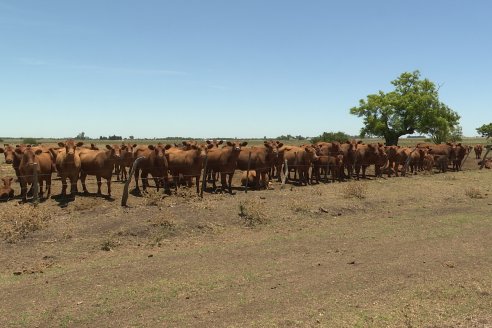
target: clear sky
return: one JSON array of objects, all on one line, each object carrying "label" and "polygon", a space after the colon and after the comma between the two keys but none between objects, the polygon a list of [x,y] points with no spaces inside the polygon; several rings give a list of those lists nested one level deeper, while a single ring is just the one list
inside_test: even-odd
[{"label": "clear sky", "polygon": [[186,136],[195,137],[275,137],[282,134],[314,136],[326,131],[342,131],[358,135],[363,120],[349,114],[349,109],[370,93],[391,89],[390,81],[405,71],[421,70],[421,75],[441,85],[440,99],[460,114],[464,135],[476,135],[475,128],[491,121],[492,65],[492,0],[418,0],[414,1],[392,0],[326,1],[251,0],[0,0],[0,136],[73,137],[83,130],[90,137],[111,134],[140,137]]}]

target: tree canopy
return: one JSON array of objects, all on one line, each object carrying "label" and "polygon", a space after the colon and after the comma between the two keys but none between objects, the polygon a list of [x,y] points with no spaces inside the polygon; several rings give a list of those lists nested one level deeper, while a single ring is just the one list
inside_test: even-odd
[{"label": "tree canopy", "polygon": [[485,124],[480,127],[476,129],[479,134],[484,137],[487,137],[487,139],[492,137],[492,123],[488,123],[490,124]]},{"label": "tree canopy", "polygon": [[351,139],[352,137],[347,134],[343,132],[339,131],[340,132],[324,132],[320,135],[316,137],[313,137],[311,140],[312,143],[316,143],[321,141],[328,142],[338,141],[339,142],[344,142]]},{"label": "tree canopy", "polygon": [[391,82],[395,89],[386,93],[382,91],[368,95],[366,99],[360,99],[358,107],[350,108],[350,113],[363,118],[364,126],[361,130],[361,137],[368,136],[384,137],[387,145],[397,145],[399,136],[417,133],[428,134],[432,137],[438,135],[448,137],[458,127],[460,116],[445,104],[439,100],[438,89],[432,81],[420,78],[419,70],[412,72],[404,72],[396,79]]}]

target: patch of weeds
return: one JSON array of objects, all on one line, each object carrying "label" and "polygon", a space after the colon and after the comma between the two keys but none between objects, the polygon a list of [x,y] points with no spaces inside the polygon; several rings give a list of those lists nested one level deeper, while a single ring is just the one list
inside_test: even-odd
[{"label": "patch of weeds", "polygon": [[470,198],[475,199],[479,199],[483,198],[483,196],[479,188],[475,187],[469,187],[465,189],[465,195],[469,197]]},{"label": "patch of weeds", "polygon": [[153,246],[160,246],[160,244],[163,240],[168,239],[177,235],[177,227],[175,223],[164,217],[158,217],[152,220],[151,225],[153,227],[151,235],[149,244]]},{"label": "patch of weeds", "polygon": [[101,250],[106,251],[111,251],[120,244],[118,243],[120,242],[115,241],[111,239],[107,239],[101,243]]},{"label": "patch of weeds", "polygon": [[142,196],[144,200],[144,204],[147,206],[157,206],[161,205],[161,201],[164,199],[164,195],[162,192],[152,189],[151,189],[142,194]]},{"label": "patch of weeds", "polygon": [[239,203],[239,216],[247,227],[254,227],[261,224],[265,224],[267,221],[266,216],[260,203],[255,203],[251,201],[244,201]]},{"label": "patch of weeds", "polygon": [[51,214],[49,210],[41,206],[33,206],[29,204],[25,204],[20,206],[13,206],[4,208],[0,213],[0,234],[8,243],[14,243],[19,240],[26,238],[29,233],[39,230],[44,227],[51,218]]},{"label": "patch of weeds", "polygon": [[366,198],[368,188],[367,184],[366,184],[359,182],[350,182],[345,185],[342,189],[342,195],[346,198],[355,198],[362,199]]},{"label": "patch of weeds", "polygon": [[454,175],[445,174],[442,179],[446,181],[456,181],[457,179],[458,178]]}]

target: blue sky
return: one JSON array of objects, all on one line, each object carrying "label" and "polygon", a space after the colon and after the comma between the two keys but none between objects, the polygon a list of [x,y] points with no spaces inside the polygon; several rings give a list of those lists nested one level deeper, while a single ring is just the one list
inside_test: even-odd
[{"label": "blue sky", "polygon": [[0,0],[0,136],[71,137],[82,131],[92,137],[111,134],[140,137],[180,136],[203,137],[274,137],[283,134],[314,136],[326,131],[342,131],[357,135],[363,120],[349,114],[349,109],[370,93],[391,89],[390,81],[405,71],[420,70],[422,75],[441,85],[440,99],[460,114],[464,135],[476,135],[475,128],[491,121],[492,59],[492,1],[421,0],[413,1],[386,0],[358,1],[177,0],[173,1],[157,0],[73,0]]}]

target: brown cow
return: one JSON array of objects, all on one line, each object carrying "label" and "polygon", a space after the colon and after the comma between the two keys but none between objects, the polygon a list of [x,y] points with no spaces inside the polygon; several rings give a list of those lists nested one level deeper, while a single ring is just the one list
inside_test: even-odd
[{"label": "brown cow", "polygon": [[480,144],[478,144],[473,147],[473,148],[476,158],[477,159],[481,159],[482,152],[483,150],[483,146]]},{"label": "brown cow", "polygon": [[134,173],[136,185],[135,192],[140,193],[138,182],[139,176],[141,176],[143,190],[145,191],[148,185],[148,174],[150,173],[154,179],[157,189],[162,185],[163,185],[166,192],[169,192],[168,182],[168,162],[164,152],[172,147],[170,144],[164,145],[160,143],[157,145],[140,146],[134,149],[134,158],[137,159],[142,156],[143,159],[136,168]]},{"label": "brown cow", "polygon": [[[429,150],[429,154],[434,155],[444,155],[448,157],[447,163],[452,162],[456,159],[456,147],[454,144],[450,143],[445,143],[447,144],[427,145]],[[440,161],[443,162],[443,160]]]},{"label": "brown cow", "polygon": [[[248,161],[250,161],[249,168],[251,170],[256,170],[256,178],[258,181],[254,184],[259,187],[262,186],[266,189],[268,186],[266,176],[270,170],[273,164],[279,153],[278,148],[278,143],[271,141],[264,141],[264,144],[261,146],[254,146],[242,148],[238,158],[237,164],[237,168],[244,171],[248,169]],[[249,155],[251,152],[251,160],[249,160]]]},{"label": "brown cow", "polygon": [[449,161],[448,155],[444,154],[446,155],[434,155],[434,160],[439,170],[439,172],[445,173],[448,169]]},{"label": "brown cow", "polygon": [[11,186],[11,184],[14,178],[10,177],[5,177],[0,180],[2,180],[4,185],[1,187],[0,188],[0,200],[5,201],[6,201],[13,198],[14,196],[14,191]]},{"label": "brown cow", "polygon": [[284,154],[284,159],[287,160],[287,163],[289,170],[293,169],[298,173],[299,177],[299,183],[302,185],[310,184],[309,171],[313,162],[318,160],[315,147],[311,145],[305,145],[300,147],[294,146],[287,146],[283,148]]},{"label": "brown cow", "polygon": [[176,190],[177,190],[179,176],[183,175],[188,187],[191,187],[193,176],[195,179],[197,193],[199,193],[199,181],[202,170],[204,160],[207,154],[207,150],[214,147],[214,144],[200,145],[183,141],[184,149],[175,148],[170,148],[166,153],[168,164],[168,168],[172,175]]},{"label": "brown cow", "polygon": [[[357,147],[357,143],[349,142],[351,141],[347,141],[344,143],[340,144],[340,151],[343,155],[343,158],[344,168],[342,168],[342,176],[346,176],[347,178],[351,179],[353,174],[353,170],[355,157],[355,151]],[[347,170],[347,175],[345,175],[345,167]]]},{"label": "brown cow", "polygon": [[20,147],[15,149],[16,156],[20,158],[19,171],[20,174],[18,178],[21,185],[21,193],[23,201],[27,201],[27,186],[33,184],[34,170],[36,170],[40,187],[38,196],[43,197],[43,182],[46,182],[47,198],[51,195],[51,176],[53,171],[52,158],[51,154],[43,151],[42,149],[34,149],[29,146],[24,148]]},{"label": "brown cow", "polygon": [[83,146],[83,142],[78,142],[77,144],[72,140],[68,140],[65,142],[60,142],[57,144],[61,147],[58,149],[51,148],[50,151],[53,155],[55,159],[56,167],[58,174],[61,178],[62,184],[62,190],[61,194],[63,197],[66,196],[67,183],[67,177],[70,181],[71,189],[71,195],[73,196],[77,191],[77,183],[79,176],[81,165],[79,154],[79,147]]},{"label": "brown cow", "polygon": [[[206,140],[207,145],[212,145],[212,148],[219,148],[219,146],[223,144],[224,141],[222,140],[218,141],[215,139],[213,140]],[[207,168],[207,181],[212,181],[213,179],[217,179],[219,173],[214,172],[211,170]],[[215,175],[215,177],[211,176],[214,175]]]},{"label": "brown cow", "polygon": [[130,168],[133,164],[134,160],[134,156],[133,151],[137,146],[136,144],[122,144],[120,148],[120,158],[117,160],[115,169],[117,176],[117,180],[121,180],[126,181],[128,178],[127,169],[125,168]]},{"label": "brown cow", "polygon": [[336,142],[319,142],[314,145],[314,147],[316,150],[316,154],[319,159],[313,162],[312,175],[311,180],[314,178],[318,184],[320,180],[320,175],[323,171],[327,181],[327,176],[332,167],[338,170],[338,166],[336,166],[336,156],[343,154],[340,147],[340,143]]},{"label": "brown cow", "polygon": [[[246,146],[248,142],[241,142],[235,141],[233,142],[229,141],[221,148],[212,148],[208,150],[207,168],[216,173],[220,173],[221,177],[221,189],[224,190],[227,186],[229,193],[232,193],[232,179],[237,166],[238,159],[242,148]],[[213,188],[216,189],[216,179],[215,174],[212,175],[213,183]],[[206,186],[206,181],[205,183],[204,189]]]},{"label": "brown cow", "polygon": [[11,146],[8,144],[4,144],[4,147],[0,147],[0,153],[3,153],[5,157],[5,162],[8,164],[13,164],[15,157],[14,153],[15,151],[15,147]]},{"label": "brown cow", "polygon": [[381,176],[381,167],[385,165],[388,158],[382,144],[358,144],[355,154],[355,168],[357,181],[359,178],[360,169],[362,168],[362,178],[366,178],[366,170],[369,165],[375,165],[375,174],[377,177]]},{"label": "brown cow", "polygon": [[424,156],[423,163],[423,167],[426,172],[431,173],[432,173],[434,165],[434,158],[432,155],[428,154]]},{"label": "brown cow", "polygon": [[460,171],[461,169],[462,163],[467,152],[467,147],[462,145],[461,143],[456,143],[458,144],[453,144],[455,155],[452,161],[452,166],[454,171]]},{"label": "brown cow", "polygon": [[106,145],[106,150],[101,150],[81,149],[79,153],[81,165],[80,174],[80,178],[84,193],[88,193],[88,191],[85,183],[87,175],[95,175],[96,177],[98,189],[96,194],[101,195],[101,184],[102,186],[101,177],[107,180],[108,196],[111,197],[111,181],[113,170],[115,163],[119,157],[119,146],[115,145],[114,146]]}]

